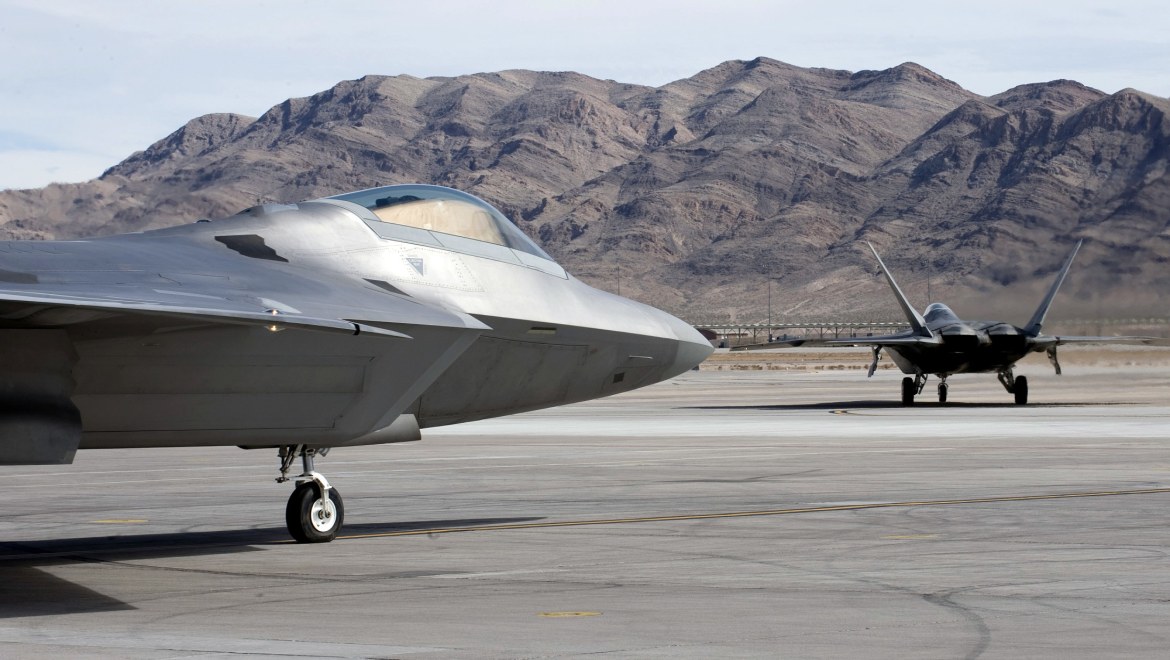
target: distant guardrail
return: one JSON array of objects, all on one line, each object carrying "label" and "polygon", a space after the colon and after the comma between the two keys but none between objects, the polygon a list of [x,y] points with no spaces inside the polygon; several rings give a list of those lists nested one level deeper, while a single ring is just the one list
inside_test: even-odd
[{"label": "distant guardrail", "polygon": [[[721,339],[734,340],[749,340],[754,343],[770,339],[782,339],[798,337],[835,338],[848,338],[863,337],[875,334],[890,334],[909,327],[905,321],[809,321],[776,323],[760,322],[736,322],[722,321],[711,323],[689,322],[692,326],[709,330],[717,334]],[[1080,328],[1130,327],[1147,327],[1170,326],[1170,318],[1151,317],[1147,318],[1076,319],[1047,322],[1049,327]],[[1104,333],[1102,329],[1094,333]]]},{"label": "distant guardrail", "polygon": [[717,334],[720,339],[731,340],[749,338],[752,343],[776,338],[807,337],[831,338],[854,337],[878,334],[888,334],[909,326],[904,322],[882,321],[858,322],[847,322],[829,321],[827,322],[760,323],[691,323],[694,327],[707,329]]}]

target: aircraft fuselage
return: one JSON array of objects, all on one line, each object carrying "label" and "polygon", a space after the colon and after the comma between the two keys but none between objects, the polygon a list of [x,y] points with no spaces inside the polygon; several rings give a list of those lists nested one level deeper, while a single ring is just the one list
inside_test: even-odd
[{"label": "aircraft fuselage", "polygon": [[[510,414],[615,394],[671,377],[691,368],[713,350],[697,331],[663,311],[586,286],[533,246],[524,251],[496,243],[384,222],[346,201],[320,200],[298,204],[258,207],[226,219],[128,235],[81,241],[0,243],[5,275],[46,289],[107,284],[110,291],[147,289],[162,302],[181,301],[198,307],[221,298],[254,300],[258,306],[292,315],[305,295],[341,306],[347,285],[394,304],[451,310],[468,319],[466,327],[402,323],[382,324],[411,338],[398,340],[373,335],[327,334],[294,328],[273,332],[261,326],[203,323],[198,319],[106,314],[92,310],[45,307],[0,315],[0,326],[21,333],[59,332],[75,354],[72,400],[81,413],[81,448],[168,446],[269,446],[300,444],[323,447],[415,440],[419,429]],[[291,279],[299,273],[327,276],[336,288]],[[240,264],[262,267],[266,279],[258,281],[255,268],[237,269]]]},{"label": "aircraft fuselage", "polygon": [[961,320],[947,305],[935,303],[929,306],[923,316],[927,327],[940,341],[940,345],[916,346],[887,346],[886,350],[903,373],[914,374],[919,372],[934,375],[998,372],[1010,367],[1034,349],[1028,346],[1024,330],[1008,323],[982,321],[968,322]]},{"label": "aircraft fuselage", "polygon": [[[78,449],[125,447],[228,446],[277,449],[280,481],[297,481],[285,511],[286,525],[297,542],[322,542],[334,539],[345,518],[341,495],[315,467],[315,459],[334,447],[419,440],[422,428],[488,418],[616,394],[677,375],[699,364],[714,349],[700,333],[666,312],[589,287],[571,276],[495,208],[467,193],[434,186],[406,185],[371,189],[297,204],[260,206],[222,220],[95,240],[0,243],[0,454],[0,464],[69,464]],[[288,476],[297,457],[304,467],[299,477]]]}]

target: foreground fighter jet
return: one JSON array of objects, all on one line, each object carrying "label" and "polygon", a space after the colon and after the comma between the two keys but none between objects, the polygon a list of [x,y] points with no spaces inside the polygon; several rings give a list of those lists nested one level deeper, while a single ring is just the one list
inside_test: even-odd
[{"label": "foreground fighter jet", "polygon": [[331,448],[419,440],[420,429],[515,413],[610,395],[670,378],[694,367],[713,351],[709,342],[682,321],[656,309],[591,288],[570,276],[496,209],[474,196],[438,186],[400,184],[296,204],[258,206],[226,219],[89,241],[0,241],[0,464],[70,464],[77,449],[187,446],[265,448],[278,452],[282,482],[298,457],[304,466],[285,511],[289,531],[298,542],[333,540],[343,523],[343,499],[313,464]]},{"label": "foreground fighter jet", "polygon": [[915,396],[921,393],[929,375],[939,376],[938,397],[940,403],[946,403],[948,391],[947,378],[952,374],[996,372],[1000,382],[1014,397],[1015,403],[1023,405],[1028,402],[1028,384],[1026,376],[1013,376],[1013,365],[1029,353],[1045,351],[1058,376],[1062,371],[1057,358],[1057,345],[1072,343],[1148,343],[1152,337],[1069,337],[1045,335],[1040,332],[1046,315],[1083,242],[1079,241],[1067,258],[1047,294],[1026,326],[1022,328],[1003,322],[963,321],[944,303],[931,303],[921,315],[912,307],[872,245],[868,244],[910,325],[910,329],[893,335],[846,339],[814,340],[797,339],[737,347],[731,350],[756,350],[786,346],[816,345],[871,346],[874,355],[867,376],[874,376],[883,348],[887,351],[904,374],[912,374],[902,379],[902,404],[913,405]]}]

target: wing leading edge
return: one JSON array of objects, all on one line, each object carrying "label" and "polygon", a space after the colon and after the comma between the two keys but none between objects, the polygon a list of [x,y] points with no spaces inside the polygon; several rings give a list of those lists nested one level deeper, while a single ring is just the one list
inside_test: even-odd
[{"label": "wing leading edge", "polygon": [[[261,326],[274,330],[291,328],[321,332],[374,335],[390,338],[411,339],[399,326],[433,326],[483,331],[489,327],[468,314],[432,305],[354,277],[264,261],[243,259],[190,245],[173,245],[157,240],[151,262],[136,264],[133,270],[115,271],[116,283],[103,282],[111,271],[89,270],[68,271],[31,269],[30,282],[0,282],[0,323],[12,327],[64,327],[115,317],[152,317],[158,320]],[[95,254],[108,262],[120,254],[114,240],[100,242],[61,244],[67,258],[79,262]]]},{"label": "wing leading edge", "polygon": [[286,328],[353,334],[372,334],[396,338],[411,339],[407,334],[348,319],[323,318],[293,313],[274,308],[264,311],[256,311],[247,305],[235,304],[227,300],[218,300],[216,306],[193,306],[127,298],[102,300],[98,298],[64,294],[30,294],[0,289],[0,303],[27,305],[26,311],[36,315],[46,310],[66,309],[93,312],[101,316],[124,314],[161,317],[199,322],[262,326],[274,331]]}]

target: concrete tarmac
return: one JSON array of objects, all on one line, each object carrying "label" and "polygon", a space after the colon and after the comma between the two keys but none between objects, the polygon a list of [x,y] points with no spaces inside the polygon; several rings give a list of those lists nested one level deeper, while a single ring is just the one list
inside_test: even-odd
[{"label": "concrete tarmac", "polygon": [[871,380],[856,371],[702,371],[621,397],[426,432],[422,443],[336,450],[317,464],[346,499],[343,537],[328,545],[288,543],[282,515],[290,485],[276,485],[276,452],[183,449],[82,451],[73,465],[8,468],[7,513],[0,522],[0,657],[240,658],[245,657],[414,658],[680,658],[1164,658],[1170,640],[1170,368],[1069,366],[1060,378],[1039,361],[1020,369],[1031,381],[1031,405],[1016,407],[991,375],[955,376],[946,407],[932,403],[933,380],[915,408],[897,406],[900,374],[881,372]]}]

